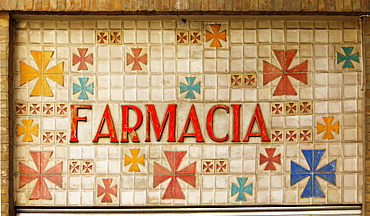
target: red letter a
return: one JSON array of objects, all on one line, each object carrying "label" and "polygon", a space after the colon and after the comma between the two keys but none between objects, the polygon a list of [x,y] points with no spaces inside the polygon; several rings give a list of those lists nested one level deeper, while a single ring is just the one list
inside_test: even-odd
[{"label": "red letter a", "polygon": [[[111,116],[110,110],[108,105],[106,105],[101,121],[99,127],[95,136],[93,140],[93,142],[98,142],[98,139],[101,138],[110,138],[110,142],[118,142],[115,131],[113,123]],[[102,134],[101,132],[103,128],[104,122],[107,122],[108,134]]]},{"label": "red letter a", "polygon": [[[268,136],[264,121],[262,116],[259,104],[257,104],[256,107],[255,111],[252,117],[251,121],[249,125],[248,130],[245,137],[243,141],[246,142],[248,142],[250,136],[260,136],[262,141],[270,141]],[[256,133],[252,133],[252,129],[255,122],[257,122],[260,132]]]},{"label": "red letter a", "polygon": [[[196,138],[196,142],[204,142],[199,123],[195,109],[194,105],[192,105],[190,110],[182,133],[178,141],[181,142],[182,142],[184,141],[184,137],[194,137]],[[189,126],[190,122],[191,121],[193,125],[194,133],[187,133],[187,130]]]}]

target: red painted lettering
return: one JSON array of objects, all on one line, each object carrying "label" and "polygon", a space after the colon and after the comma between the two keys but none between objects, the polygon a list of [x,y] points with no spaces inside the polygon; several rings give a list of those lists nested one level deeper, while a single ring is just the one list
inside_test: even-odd
[{"label": "red painted lettering", "polygon": [[159,123],[155,108],[155,106],[151,104],[147,104],[149,105],[146,105],[146,137],[145,141],[148,142],[150,141],[150,119],[152,119],[154,134],[155,132],[156,140],[160,141],[163,132],[167,121],[169,121],[168,130],[168,137],[167,141],[170,142],[175,142],[175,133],[176,111],[176,104],[169,104],[161,124],[160,126]]},{"label": "red painted lettering", "polygon": [[[118,141],[113,123],[111,116],[110,110],[108,105],[106,105],[99,127],[93,140],[93,142],[98,142],[98,139],[101,138],[110,138],[110,142],[116,143]],[[105,121],[107,124],[108,134],[101,134],[103,127]]]},{"label": "red painted lettering", "polygon": [[232,104],[233,112],[233,135],[232,142],[240,142],[240,110],[241,104]]},{"label": "red painted lettering", "polygon": [[206,119],[206,128],[208,135],[213,141],[222,142],[227,140],[228,138],[228,134],[222,138],[218,138],[214,136],[213,129],[213,115],[216,110],[220,108],[226,110],[226,113],[229,113],[229,107],[225,105],[215,105],[209,110]]},{"label": "red painted lettering", "polygon": [[[194,137],[196,138],[196,142],[204,142],[201,131],[199,123],[195,109],[194,105],[192,105],[190,110],[182,133],[178,141],[181,142],[185,141],[184,140],[184,137]],[[194,133],[187,133],[187,132],[190,122],[192,122]]]},{"label": "red painted lettering", "polygon": [[[122,114],[122,137],[121,142],[128,142],[128,134],[130,134],[131,140],[134,142],[138,142],[140,141],[135,130],[139,128],[142,122],[142,117],[143,119],[142,113],[138,107],[131,105],[123,105],[121,106]],[[129,111],[130,109],[134,111],[136,114],[137,118],[136,123],[133,127],[129,127]]]},{"label": "red painted lettering", "polygon": [[[250,136],[260,136],[262,141],[270,141],[269,136],[268,138],[267,132],[264,121],[262,116],[261,111],[259,104],[257,104],[255,110],[248,128],[248,130],[246,133],[246,135],[243,141],[246,142],[248,141]],[[259,129],[259,132],[257,132],[253,133],[252,130],[252,129],[254,125],[256,121]]]},{"label": "red painted lettering", "polygon": [[78,121],[82,121],[86,122],[87,121],[87,117],[86,116],[82,117],[78,117],[78,110],[81,109],[90,109],[93,107],[90,105],[71,105],[71,127],[70,142],[79,142],[79,141],[77,137],[77,123]]}]

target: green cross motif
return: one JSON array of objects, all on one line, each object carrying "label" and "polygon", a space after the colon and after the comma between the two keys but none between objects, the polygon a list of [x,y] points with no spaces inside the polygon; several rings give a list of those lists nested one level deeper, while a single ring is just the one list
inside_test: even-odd
[{"label": "green cross motif", "polygon": [[238,193],[238,195],[235,201],[247,201],[247,200],[244,193],[246,193],[250,195],[252,195],[252,183],[248,185],[244,186],[246,183],[248,179],[249,178],[237,178],[238,184],[240,186],[238,186],[233,183],[232,182],[231,195],[232,196]]},{"label": "green cross motif", "polygon": [[195,77],[185,77],[186,81],[188,85],[184,84],[185,83],[180,83],[180,94],[185,92],[187,91],[185,98],[191,99],[195,99],[195,95],[194,95],[193,91],[198,92],[196,93],[200,94],[200,85],[201,83],[199,82],[195,84],[194,83]]},{"label": "green cross motif", "polygon": [[342,51],[343,50],[345,55],[343,55],[339,53],[337,53],[337,64],[341,63],[341,62],[345,61],[342,67],[343,69],[346,68],[354,68],[354,66],[352,62],[351,61],[359,62],[359,54],[358,52],[352,55],[351,55],[353,48],[354,47],[342,47]]},{"label": "green cross motif", "polygon": [[88,85],[86,85],[88,78],[78,78],[79,81],[81,85],[76,85],[78,84],[73,83],[73,94],[80,92],[78,99],[89,99],[86,93],[87,92],[93,95],[94,83],[92,83]]}]

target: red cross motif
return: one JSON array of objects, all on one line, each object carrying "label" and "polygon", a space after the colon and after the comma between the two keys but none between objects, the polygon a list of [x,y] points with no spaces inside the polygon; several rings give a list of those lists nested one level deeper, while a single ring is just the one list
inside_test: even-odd
[{"label": "red cross motif", "polygon": [[116,197],[117,197],[117,184],[111,187],[111,182],[112,184],[113,179],[102,179],[104,186],[105,187],[98,185],[97,190],[97,197],[99,197],[104,194],[104,195],[101,201],[103,204],[103,202],[108,203],[112,203],[112,199],[110,195],[110,194]]},{"label": "red cross motif", "polygon": [[119,31],[113,31],[111,32],[110,33],[110,40],[111,44],[121,44],[121,32]]},{"label": "red cross motif", "polygon": [[73,66],[79,63],[78,70],[88,70],[86,63],[90,63],[88,64],[93,65],[93,55],[91,52],[90,54],[86,56],[86,54],[88,50],[87,48],[77,48],[78,52],[80,56],[77,55],[73,53]]},{"label": "red cross motif", "polygon": [[39,104],[35,103],[31,103],[33,104],[30,104],[29,111],[30,114],[39,114],[41,112],[41,108]]},{"label": "red cross motif", "polygon": [[43,113],[47,115],[52,115],[54,112],[54,108],[53,104],[44,104],[43,109]]},{"label": "red cross motif", "polygon": [[51,143],[53,141],[53,137],[54,137],[52,133],[50,132],[44,132],[43,137],[44,144],[45,143]]},{"label": "red cross motif", "polygon": [[272,104],[272,105],[271,109],[274,115],[279,115],[283,113],[283,107],[281,103],[276,103]]},{"label": "red cross motif", "polygon": [[243,86],[242,85],[242,76],[238,74],[233,74],[231,78],[232,86],[239,87]]},{"label": "red cross motif", "polygon": [[281,154],[279,154],[275,156],[273,156],[276,150],[276,148],[265,148],[266,154],[267,152],[267,158],[265,155],[261,154],[260,155],[260,165],[262,165],[266,163],[267,161],[266,168],[265,166],[264,170],[272,170],[272,171],[276,170],[274,163],[281,165],[281,159],[280,161]]},{"label": "red cross motif", "polygon": [[244,80],[245,85],[248,86],[254,86],[256,84],[256,80],[255,75],[250,74],[246,74]]},{"label": "red cross motif", "polygon": [[98,32],[97,35],[97,40],[99,44],[103,44],[107,43],[108,37],[107,32]]},{"label": "red cross motif", "polygon": [[19,164],[20,177],[19,184],[20,188],[24,186],[34,180],[37,179],[35,186],[29,198],[30,200],[47,199],[51,200],[52,198],[45,181],[45,178],[59,187],[62,187],[62,162],[59,163],[47,170],[45,170],[47,163],[53,152],[51,151],[31,151],[30,153],[33,160],[36,166],[36,170],[33,169],[21,162]]},{"label": "red cross motif", "polygon": [[213,24],[215,25],[210,25],[211,29],[212,29],[213,33],[212,33],[207,30],[206,33],[206,42],[207,42],[213,39],[212,43],[211,43],[210,47],[222,47],[222,46],[219,40],[222,40],[226,42],[226,30],[219,32],[220,30],[221,25],[219,24]]},{"label": "red cross motif", "polygon": [[286,104],[286,114],[296,114],[297,112],[297,106],[295,102],[289,102],[287,103]]},{"label": "red cross motif", "polygon": [[182,31],[178,31],[177,34],[177,43],[183,44],[187,44],[188,42],[188,32]]},{"label": "red cross motif", "polygon": [[303,142],[310,142],[312,138],[312,135],[311,130],[307,129],[302,129],[300,132],[300,140]]},{"label": "red cross motif", "polygon": [[194,162],[183,169],[182,170],[178,170],[183,158],[187,151],[165,151],[164,153],[168,163],[170,167],[170,170],[167,169],[158,164],[159,163],[154,162],[153,167],[154,170],[153,185],[154,188],[168,179],[172,179],[171,180],[162,198],[163,199],[185,199],[184,195],[177,179],[178,178],[189,184],[195,188],[195,184],[196,176],[195,178],[196,166],[196,162]]},{"label": "red cross motif", "polygon": [[202,169],[203,167],[203,172],[208,173],[213,173],[214,171],[214,161],[212,160],[204,160],[203,162]]},{"label": "red cross motif", "polygon": [[201,42],[201,33],[198,31],[194,31],[190,32],[190,42],[193,44],[200,44]]},{"label": "red cross motif", "polygon": [[272,131],[272,138],[273,142],[282,142],[283,140],[283,136],[282,131],[276,130],[277,131]]},{"label": "red cross motif", "polygon": [[310,114],[311,112],[312,107],[311,102],[300,102],[300,110],[301,114]]},{"label": "red cross motif", "polygon": [[56,138],[58,143],[65,143],[65,142],[67,138],[66,133],[64,132],[58,132],[57,137]]},{"label": "red cross motif", "polygon": [[58,116],[59,115],[66,115],[67,113],[67,105],[65,104],[58,104],[57,109]]},{"label": "red cross motif", "polygon": [[297,138],[297,131],[295,130],[287,130],[286,133],[286,141],[289,142],[295,142]]},{"label": "red cross motif", "polygon": [[217,160],[216,163],[216,173],[223,173],[227,172],[227,161],[223,160]]},{"label": "red cross motif", "polygon": [[92,171],[93,167],[93,163],[88,161],[85,161],[83,164],[83,172],[84,174],[88,174],[92,173],[93,169]]},{"label": "red cross motif", "polygon": [[280,50],[274,50],[274,53],[282,69],[280,69],[273,65],[263,60],[263,86],[281,76],[281,78],[273,94],[274,95],[297,95],[297,94],[293,86],[288,77],[289,76],[297,80],[307,84],[307,60],[294,67],[290,68],[290,65],[297,51],[295,50],[286,51]]},{"label": "red cross motif", "polygon": [[142,48],[131,48],[133,55],[134,56],[130,55],[132,54],[126,53],[126,64],[127,66],[133,63],[131,70],[142,70],[142,69],[139,63],[141,63],[145,65],[147,65],[147,54],[143,54],[142,56],[139,56],[142,50]]},{"label": "red cross motif", "polygon": [[70,161],[69,169],[71,173],[79,173],[80,171],[80,165],[78,161],[72,161],[71,163]]},{"label": "red cross motif", "polygon": [[16,106],[16,114],[20,115],[25,114],[26,114],[27,108],[26,109],[26,104],[24,103],[17,103]]}]

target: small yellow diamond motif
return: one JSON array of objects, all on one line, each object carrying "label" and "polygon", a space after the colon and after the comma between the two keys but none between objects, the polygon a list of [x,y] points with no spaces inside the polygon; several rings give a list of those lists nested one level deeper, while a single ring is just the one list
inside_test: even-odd
[{"label": "small yellow diamond motif", "polygon": [[144,166],[144,163],[145,155],[143,155],[139,157],[137,157],[139,153],[140,149],[129,149],[130,152],[132,156],[132,158],[126,155],[124,157],[124,166],[131,164],[131,165],[128,171],[131,172],[139,172],[140,170],[138,166],[138,164]]},{"label": "small yellow diamond motif", "polygon": [[38,78],[35,85],[32,90],[30,96],[53,96],[53,94],[48,83],[46,79],[47,78],[57,83],[62,86],[64,86],[64,78],[63,74],[64,62],[62,62],[46,70],[47,67],[54,52],[52,51],[44,51],[46,52],[38,51],[30,51],[37,66],[39,70],[37,70],[23,62],[20,62],[20,86],[36,78]]},{"label": "small yellow diamond motif", "polygon": [[322,139],[334,139],[334,137],[331,132],[332,131],[336,133],[337,134],[339,134],[339,122],[337,122],[333,124],[331,124],[334,118],[335,117],[323,117],[323,121],[325,122],[325,125],[321,124],[322,123],[317,123],[317,134],[319,134],[325,131],[324,136],[323,135]]},{"label": "small yellow diamond motif", "polygon": [[37,137],[38,137],[38,125],[31,127],[33,120],[22,120],[23,124],[26,127],[20,126],[22,125],[17,125],[17,136],[19,136],[23,134],[25,134],[25,135],[22,140],[24,142],[32,142],[33,140],[31,134]]}]

